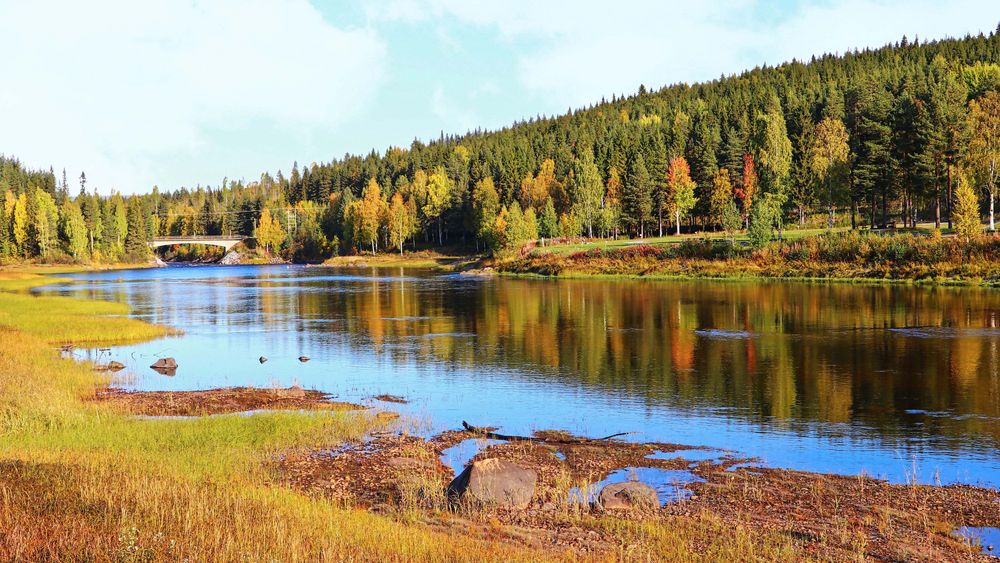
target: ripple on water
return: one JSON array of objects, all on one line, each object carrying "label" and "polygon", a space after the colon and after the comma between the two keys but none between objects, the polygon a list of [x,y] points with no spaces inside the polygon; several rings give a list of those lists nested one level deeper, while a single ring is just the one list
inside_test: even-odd
[{"label": "ripple on water", "polygon": [[1000,528],[994,527],[967,527],[963,526],[955,530],[953,533],[969,542],[972,545],[977,545],[981,547],[981,553],[994,556],[1000,556]]},{"label": "ripple on water", "polygon": [[969,328],[947,327],[905,327],[901,328],[890,328],[889,331],[903,336],[919,338],[936,338],[940,339],[970,337],[978,338],[989,337],[1000,337],[1000,328]]},{"label": "ripple on water", "polygon": [[722,338],[737,339],[750,338],[752,334],[748,331],[740,330],[708,329],[697,329],[693,332],[699,336],[707,338]]},{"label": "ripple on water", "polygon": [[693,492],[685,487],[689,484],[705,481],[688,470],[671,470],[658,468],[638,467],[628,467],[610,473],[605,479],[579,487],[575,487],[570,490],[569,503],[590,503],[596,500],[602,488],[609,484],[635,480],[650,486],[656,491],[661,504],[671,503],[686,499],[692,496]]}]

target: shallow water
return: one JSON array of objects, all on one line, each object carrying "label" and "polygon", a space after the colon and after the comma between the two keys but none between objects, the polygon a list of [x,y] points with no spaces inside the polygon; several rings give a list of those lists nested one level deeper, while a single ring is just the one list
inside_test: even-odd
[{"label": "shallow water", "polygon": [[[892,480],[1000,485],[1000,290],[759,283],[486,279],[403,269],[333,269],[290,266],[195,266],[71,275],[80,283],[44,287],[37,290],[131,303],[136,317],[181,328],[184,336],[113,349],[102,356],[128,365],[127,387],[148,390],[180,390],[239,385],[303,385],[358,402],[382,393],[405,396],[411,403],[390,407],[419,418],[426,432],[460,428],[462,420],[516,434],[554,427],[596,437],[630,430],[629,440],[679,443],[734,450],[733,455],[755,456],[767,465],[850,474],[862,472]],[[161,376],[146,367],[163,355],[175,357],[180,365],[174,377]],[[78,356],[98,357],[99,351],[77,351]]]},{"label": "shallow water", "polygon": [[960,527],[954,533],[963,538],[971,544],[980,546],[982,554],[992,555],[996,557],[1000,557],[1000,528],[988,527]]},{"label": "shallow water", "polygon": [[608,484],[630,481],[638,481],[652,487],[656,492],[661,505],[680,501],[691,497],[694,493],[686,485],[697,482],[704,482],[702,478],[689,471],[646,467],[627,467],[612,472],[603,480],[580,487],[572,488],[569,495],[569,503],[589,504],[594,502],[598,499],[601,489]]}]

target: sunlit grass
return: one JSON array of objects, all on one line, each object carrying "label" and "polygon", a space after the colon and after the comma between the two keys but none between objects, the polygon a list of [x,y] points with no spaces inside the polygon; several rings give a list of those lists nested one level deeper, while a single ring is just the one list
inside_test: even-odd
[{"label": "sunlit grass", "polygon": [[283,412],[215,416],[186,419],[147,419],[130,417],[109,406],[86,401],[105,380],[88,365],[61,358],[53,344],[65,342],[108,343],[139,340],[165,334],[167,329],[126,318],[126,305],[57,297],[36,297],[22,291],[47,281],[32,273],[0,271],[0,559],[181,560],[451,560],[467,558],[493,560],[537,560],[546,556],[533,550],[449,535],[297,493],[276,483],[269,462],[287,448],[331,446],[361,437],[382,423],[378,417],[362,412]]}]

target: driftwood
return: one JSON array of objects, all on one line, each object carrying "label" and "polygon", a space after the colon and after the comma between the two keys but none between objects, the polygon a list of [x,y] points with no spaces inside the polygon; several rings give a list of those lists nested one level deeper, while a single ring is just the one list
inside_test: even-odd
[{"label": "driftwood", "polygon": [[541,437],[537,436],[524,436],[500,434],[492,431],[487,428],[473,426],[462,420],[462,425],[465,431],[484,436],[485,438],[508,441],[530,441],[549,444],[583,444],[607,441],[619,437],[637,433],[635,432],[622,432],[599,438],[572,438],[566,439]]}]

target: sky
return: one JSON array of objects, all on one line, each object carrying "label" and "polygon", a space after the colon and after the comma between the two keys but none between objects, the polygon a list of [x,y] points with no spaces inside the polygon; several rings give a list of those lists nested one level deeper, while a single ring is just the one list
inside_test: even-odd
[{"label": "sky", "polygon": [[364,153],[477,128],[497,129],[525,117],[554,114],[646,87],[709,80],[758,66],[895,42],[902,37],[932,39],[992,32],[1000,21],[1000,5],[994,0],[831,0],[811,2],[789,0],[675,1],[661,0],[391,0],[366,2],[306,0],[102,0],[78,1],[0,0],[0,154],[15,156],[32,168],[66,169],[74,193],[81,170],[86,172],[90,189],[133,193],[220,184],[224,178],[254,180],[264,171],[288,173],[293,163],[327,162],[348,153]]}]

